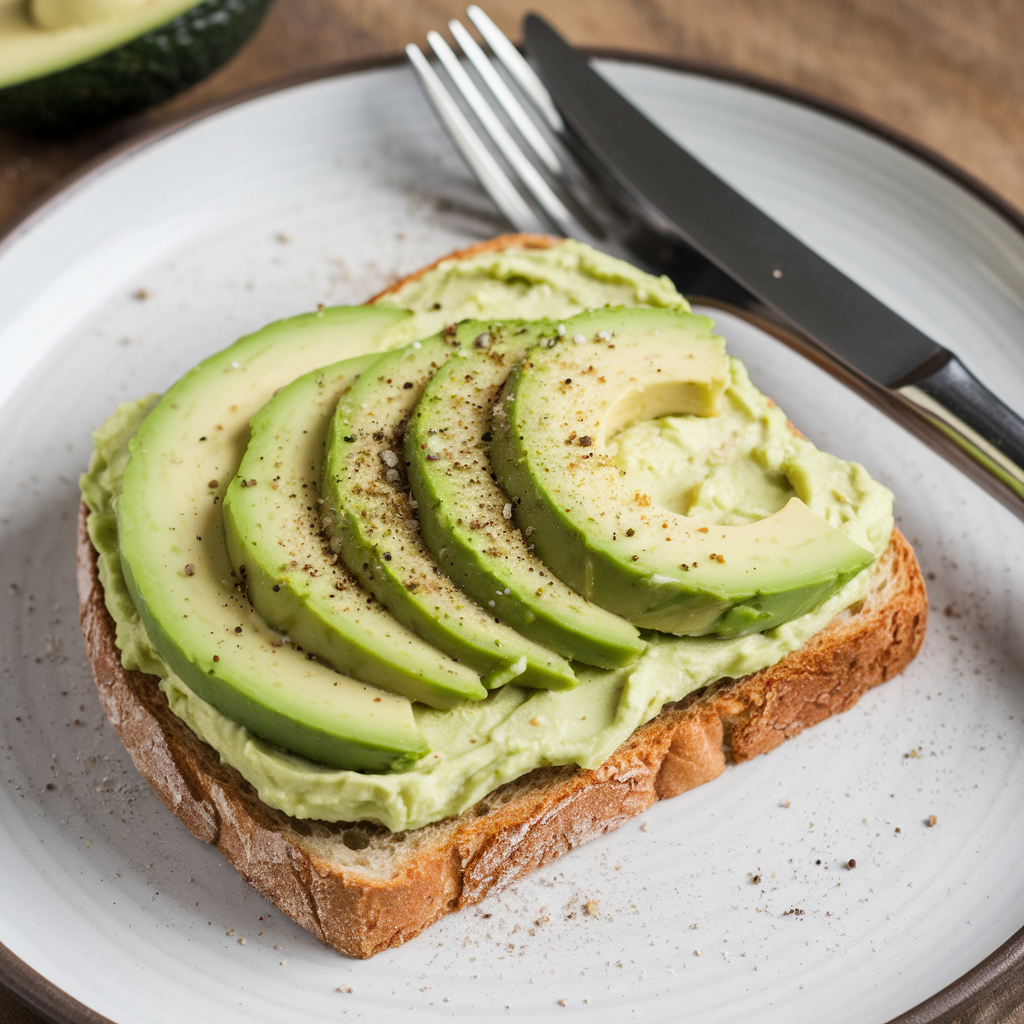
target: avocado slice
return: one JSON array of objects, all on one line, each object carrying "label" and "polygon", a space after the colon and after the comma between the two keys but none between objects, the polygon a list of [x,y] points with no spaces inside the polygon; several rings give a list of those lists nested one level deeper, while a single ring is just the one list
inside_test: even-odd
[{"label": "avocado slice", "polygon": [[459,588],[518,632],[570,659],[605,668],[630,665],[647,647],[633,624],[587,601],[563,584],[533,552],[533,546],[513,523],[510,499],[491,477],[487,449],[490,438],[491,408],[512,368],[538,341],[558,338],[558,324],[552,321],[462,322],[455,335],[467,357],[447,360],[429,380],[408,424],[405,445],[409,480],[416,499],[422,537],[433,556]]},{"label": "avocado slice", "polygon": [[[161,102],[205,77],[231,58],[258,27],[272,0],[150,0],[144,3],[85,0],[0,0],[0,124],[41,135],[75,132]],[[36,17],[53,26],[45,28]]]},{"label": "avocado slice", "polygon": [[329,430],[321,487],[331,507],[333,546],[356,577],[400,620],[430,643],[484,675],[484,685],[490,689],[511,681],[523,686],[567,690],[578,682],[569,664],[558,655],[519,635],[464,595],[438,565],[420,536],[415,502],[408,491],[402,454],[405,424],[431,375],[450,358],[461,358],[462,352],[453,329],[384,356],[339,401]]},{"label": "avocado slice", "polygon": [[402,770],[427,752],[407,699],[340,675],[284,641],[251,607],[229,558],[221,512],[221,499],[241,460],[249,438],[249,420],[267,400],[297,375],[336,360],[340,354],[381,348],[383,334],[409,314],[377,307],[337,308],[277,322],[205,360],[175,383],[144,420],[130,444],[130,454],[116,508],[118,541],[127,586],[155,649],[188,686],[228,717],[278,746],[330,767],[369,771]]},{"label": "avocado slice", "polygon": [[649,495],[628,492],[608,447],[616,431],[636,421],[671,414],[715,415],[730,376],[722,339],[713,335],[709,319],[679,312],[648,309],[611,309],[585,313],[566,321],[564,339],[532,349],[507,380],[494,411],[490,456],[499,484],[514,497],[516,521],[536,544],[536,553],[570,588],[637,625],[680,635],[738,636],[771,628],[813,609],[873,561],[874,557],[794,497],[777,513],[743,526],[713,526],[653,507]]},{"label": "avocado slice", "polygon": [[229,553],[255,609],[270,623],[338,671],[437,708],[447,708],[460,701],[482,699],[487,693],[475,672],[436,650],[401,624],[365,590],[339,562],[322,538],[324,516],[319,495],[319,481],[326,433],[337,401],[380,357],[374,354],[346,360],[303,376],[278,392],[251,421],[251,438],[239,468],[225,495],[223,510]]}]

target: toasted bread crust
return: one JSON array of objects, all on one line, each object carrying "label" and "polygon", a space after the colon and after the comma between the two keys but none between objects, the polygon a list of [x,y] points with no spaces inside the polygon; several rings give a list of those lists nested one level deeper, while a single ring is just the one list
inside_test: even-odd
[{"label": "toasted bread crust", "polygon": [[468,906],[577,846],[615,828],[655,803],[718,777],[729,760],[739,762],[768,751],[818,721],[851,707],[864,692],[900,672],[918,652],[926,630],[927,604],[923,580],[911,547],[897,530],[876,568],[872,591],[859,609],[844,612],[808,643],[772,667],[737,681],[723,681],[673,706],[639,729],[597,770],[570,767],[539,769],[501,788],[460,816],[396,836],[375,825],[299,821],[264,805],[247,782],[171,712],[156,677],[122,667],[86,527],[87,510],[83,504],[79,518],[78,571],[81,623],[103,707],[138,769],[171,811],[199,838],[218,847],[241,874],[281,910],[341,953],[364,958],[410,939],[446,913]]},{"label": "toasted bread crust", "polygon": [[[870,593],[860,606],[842,613],[808,643],[772,667],[739,680],[723,680],[666,709],[637,731],[597,770],[568,767],[538,769],[498,790],[459,816],[398,835],[370,823],[327,823],[296,820],[265,805],[246,781],[172,713],[155,676],[123,669],[97,571],[97,556],[86,531],[87,509],[83,504],[78,520],[78,581],[81,624],[103,707],[138,769],[172,812],[199,838],[218,847],[241,874],[282,911],[326,943],[351,956],[366,957],[409,940],[446,913],[468,906],[577,846],[615,828],[655,803],[717,778],[729,761],[741,762],[768,751],[822,719],[851,707],[865,691],[899,673],[918,652],[926,630],[927,602],[923,580],[910,545],[898,530],[875,568]],[[451,260],[509,248],[549,248],[558,240],[538,235],[506,235],[444,257]],[[428,271],[429,266],[382,292],[378,299]]]},{"label": "toasted bread crust", "polygon": [[562,240],[555,237],[541,234],[521,233],[512,233],[494,237],[448,254],[410,274],[394,283],[368,300],[366,304],[372,304],[392,294],[408,284],[419,279],[443,262],[451,260],[464,260],[487,252],[500,252],[510,248],[529,249],[543,249],[552,248]]}]

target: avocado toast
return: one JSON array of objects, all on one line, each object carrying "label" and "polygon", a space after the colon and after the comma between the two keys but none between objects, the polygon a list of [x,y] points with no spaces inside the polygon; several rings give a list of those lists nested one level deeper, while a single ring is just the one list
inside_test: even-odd
[{"label": "avocado toast", "polygon": [[[390,801],[410,803],[401,786],[414,772],[344,780],[343,815],[326,813],[314,794],[289,818],[261,779],[255,779],[264,800],[227,763],[247,741],[239,730],[224,736],[219,755],[196,736],[205,732],[201,702],[165,685],[172,706],[190,715],[191,728],[173,714],[153,675],[123,667],[96,570],[95,554],[84,533],[80,549],[83,621],[103,702],[142,772],[193,832],[221,847],[240,871],[295,919],[341,951],[364,957],[409,938],[442,914],[477,901],[492,888],[617,825],[653,802],[713,778],[723,770],[726,756],[743,761],[852,703],[868,688],[898,672],[914,655],[923,636],[926,608],[923,585],[910,549],[883,514],[884,536],[875,537],[876,560],[855,599],[824,611],[807,638],[791,637],[789,649],[771,654],[761,633],[740,640],[748,648],[762,647],[761,664],[738,656],[739,647],[710,646],[733,653],[697,687],[689,687],[653,718],[665,697],[608,751],[592,742],[589,759],[565,737],[562,756],[549,736],[547,751],[495,769],[476,749],[446,760],[478,765],[479,782],[445,815],[399,816]],[[551,281],[530,283],[529,253],[548,249],[550,240],[512,237],[461,254],[396,287],[394,301],[433,307],[428,295],[415,293],[442,279],[455,297],[474,260],[499,259],[495,275],[505,274],[514,300],[532,320],[544,316]],[[598,713],[598,689],[613,684],[642,698],[647,682],[660,694],[655,676],[680,672],[673,645],[657,643],[639,668],[625,675],[581,669],[581,686],[564,694],[534,693],[508,684],[483,703],[490,712],[515,702],[526,733],[547,733],[542,712],[560,701],[589,701]],[[417,713],[432,746],[446,725],[456,734],[470,722],[471,704],[447,711]],[[653,292],[665,284],[639,276],[630,286],[634,304],[668,305]],[[554,250],[552,278],[568,274],[567,265],[591,258],[565,243]],[[601,284],[614,302],[623,302],[624,279]],[[755,401],[739,377],[733,393]],[[579,294],[575,305],[586,307],[592,296]],[[758,666],[737,682],[743,664]],[[446,310],[440,310],[433,329],[443,326]],[[124,597],[107,593],[107,605]],[[444,779],[441,767],[427,777]]]}]

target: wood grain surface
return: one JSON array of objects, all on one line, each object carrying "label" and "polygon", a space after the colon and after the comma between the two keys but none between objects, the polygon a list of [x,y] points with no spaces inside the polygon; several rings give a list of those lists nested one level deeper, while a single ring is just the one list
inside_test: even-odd
[{"label": "wood grain surface", "polygon": [[[527,9],[540,10],[573,42],[584,47],[627,49],[646,54],[715,64],[800,89],[872,118],[951,160],[1018,208],[1024,209],[1024,0],[558,0],[487,0],[484,6],[506,32],[518,39],[520,19]],[[0,130],[0,233],[69,175],[127,137],[214,102],[293,73],[397,53],[409,40],[422,43],[426,32],[463,13],[457,0],[278,0],[258,34],[236,59],[207,81],[150,112],[67,142],[39,142]],[[995,993],[983,994],[965,1014],[944,1018],[947,1024],[1024,1024],[1024,977],[1014,976]],[[39,1019],[0,988],[0,1024],[39,1024]]]},{"label": "wood grain surface", "polygon": [[[665,57],[714,63],[796,87],[869,116],[948,157],[1019,208],[1024,208],[1024,62],[1019,55],[1024,32],[1023,0],[558,0],[491,0],[486,8],[504,30],[517,39],[522,15],[528,9],[539,9],[578,46],[629,49]],[[73,171],[125,137],[215,101],[294,72],[395,53],[463,11],[457,0],[278,0],[257,36],[236,59],[206,82],[146,114],[65,143],[31,141],[0,130],[0,231]]]}]

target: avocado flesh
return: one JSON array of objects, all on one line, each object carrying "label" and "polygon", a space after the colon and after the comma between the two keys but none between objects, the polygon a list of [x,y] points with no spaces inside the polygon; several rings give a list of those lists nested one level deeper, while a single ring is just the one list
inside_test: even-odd
[{"label": "avocado flesh", "polygon": [[407,420],[431,375],[451,357],[458,358],[458,341],[445,334],[387,354],[338,401],[328,436],[321,486],[333,516],[333,545],[351,571],[397,618],[429,643],[484,675],[483,684],[490,689],[510,681],[522,686],[566,690],[576,685],[576,677],[565,659],[516,633],[464,595],[442,571],[421,538],[413,500],[406,487],[402,437]]},{"label": "avocado flesh", "polygon": [[277,390],[300,374],[335,360],[340,353],[378,348],[380,335],[405,317],[401,311],[359,307],[328,310],[272,324],[204,361],[177,382],[147,416],[134,437],[116,510],[119,547],[127,586],[155,649],[187,686],[234,721],[284,749],[332,767],[369,771],[402,770],[427,752],[407,699],[340,675],[284,642],[249,605],[228,556],[220,499],[242,459],[249,436],[249,420]]},{"label": "avocado flesh", "polygon": [[565,322],[565,337],[552,347],[535,347],[511,375],[495,408],[491,460],[501,486],[515,497],[515,516],[522,529],[532,529],[537,554],[568,586],[638,626],[680,635],[739,636],[772,628],[814,608],[874,560],[872,553],[853,542],[794,497],[777,513],[744,526],[713,526],[656,508],[648,495],[629,491],[611,457],[609,443],[615,432],[631,423],[670,414],[714,415],[729,378],[724,348],[705,318],[661,310],[621,309],[586,313]]},{"label": "avocado flesh", "polygon": [[647,648],[636,628],[622,618],[586,601],[562,583],[532,551],[532,547],[512,521],[510,500],[491,477],[487,453],[492,405],[513,367],[540,338],[557,338],[557,324],[552,321],[491,323],[464,320],[456,330],[464,357],[450,359],[430,378],[410,420],[404,445],[410,483],[419,506],[418,514],[424,542],[456,586],[521,634],[573,660],[610,669],[630,664]]},{"label": "avocado flesh", "polygon": [[327,429],[337,401],[380,356],[369,355],[343,361],[305,375],[278,392],[252,420],[250,440],[240,466],[225,495],[223,512],[231,561],[244,582],[251,604],[265,619],[336,670],[436,708],[447,708],[462,700],[480,700],[488,693],[472,670],[440,653],[397,621],[339,562],[322,540],[323,511],[319,496],[319,480]]}]

